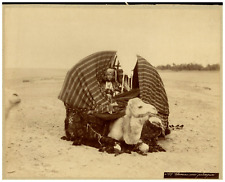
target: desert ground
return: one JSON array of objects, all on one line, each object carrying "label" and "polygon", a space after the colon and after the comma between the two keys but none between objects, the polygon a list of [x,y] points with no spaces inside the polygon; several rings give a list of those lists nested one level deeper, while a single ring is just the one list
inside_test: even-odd
[{"label": "desert ground", "polygon": [[183,124],[184,128],[180,130],[172,130],[171,134],[167,135],[164,139],[160,139],[159,143],[167,152],[148,153],[147,157],[136,153],[128,154],[122,154],[115,157],[114,155],[100,152],[94,148],[86,146],[73,146],[71,142],[65,141],[60,139],[64,134],[64,129],[65,109],[63,103],[57,99],[59,93],[67,70],[63,69],[5,69],[4,74],[4,87],[12,89],[18,93],[22,100],[20,104],[11,110],[8,119],[3,121],[3,179],[163,179],[164,172],[213,172],[220,173],[220,178],[222,178],[222,94],[221,90],[222,84],[220,72],[193,71],[185,72],[159,71],[164,83],[167,92],[170,108],[169,124],[174,125]]}]

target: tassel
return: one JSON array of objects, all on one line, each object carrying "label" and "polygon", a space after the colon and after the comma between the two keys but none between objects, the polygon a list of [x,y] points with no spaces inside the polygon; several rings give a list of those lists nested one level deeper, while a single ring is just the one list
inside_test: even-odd
[{"label": "tassel", "polygon": [[117,59],[117,55],[115,54],[116,55],[112,58],[111,59],[111,63],[110,67],[113,68]]},{"label": "tassel", "polygon": [[121,93],[123,93],[124,87],[125,75],[123,73],[122,84],[122,88]]},{"label": "tassel", "polygon": [[133,73],[131,73],[131,89],[133,89]]},{"label": "tassel", "polygon": [[116,83],[118,79],[117,78],[117,70],[115,68],[115,81]]}]

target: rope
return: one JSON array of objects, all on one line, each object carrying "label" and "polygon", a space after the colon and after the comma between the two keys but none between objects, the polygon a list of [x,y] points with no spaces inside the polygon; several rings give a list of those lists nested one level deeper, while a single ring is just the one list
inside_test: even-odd
[{"label": "rope", "polygon": [[102,136],[93,129],[90,125],[90,124],[87,123],[87,131],[88,133],[88,129],[89,127],[92,131],[93,133],[94,131],[95,136],[99,137],[98,138],[98,142],[101,146],[102,145],[101,141],[100,141],[102,137]]}]

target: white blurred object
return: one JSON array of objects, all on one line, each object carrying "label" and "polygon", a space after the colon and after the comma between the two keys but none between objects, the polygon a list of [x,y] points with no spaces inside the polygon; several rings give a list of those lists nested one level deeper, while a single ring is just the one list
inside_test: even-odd
[{"label": "white blurred object", "polygon": [[4,102],[4,107],[5,115],[5,119],[7,119],[11,109],[15,106],[19,104],[21,101],[21,100],[18,94],[16,94],[18,93],[14,91],[9,89],[5,89],[4,92],[5,90],[4,97],[5,95]]},{"label": "white blurred object", "polygon": [[135,66],[137,61],[137,57],[136,54],[133,53],[128,51],[118,51],[117,54],[117,58],[119,61],[123,70],[123,73],[126,75],[130,76],[133,72],[133,70]]},{"label": "white blurred object", "polygon": [[[123,71],[122,88],[122,93],[124,88],[129,91],[132,89],[133,73],[133,71],[135,67],[137,60],[137,55],[132,52],[128,50],[129,51],[122,50],[124,51],[118,51],[117,54],[117,62],[118,60],[120,64]],[[126,80],[125,76],[125,74],[128,78]]]}]

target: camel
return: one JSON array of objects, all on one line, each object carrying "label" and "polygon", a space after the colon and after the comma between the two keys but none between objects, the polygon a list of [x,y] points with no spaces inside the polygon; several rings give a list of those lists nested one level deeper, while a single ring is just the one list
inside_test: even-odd
[{"label": "camel", "polygon": [[71,120],[71,125],[72,133],[74,133],[77,135],[72,138],[67,136],[61,138],[64,140],[72,140],[74,145],[80,145],[82,144],[98,148],[100,152],[114,153],[115,155],[123,153],[130,153],[131,151],[135,151],[141,154],[145,155],[150,150],[150,146],[146,143],[141,140],[142,130],[145,122],[149,122],[154,125],[158,127],[162,126],[161,120],[157,116],[157,111],[155,107],[149,104],[144,103],[140,98],[129,99],[126,109],[125,116],[118,119],[112,123],[109,129],[109,133],[106,137],[96,131],[89,122],[90,116],[86,118],[81,118],[84,116],[76,115],[72,113],[72,117],[67,118],[68,122]]},{"label": "camel", "polygon": [[4,108],[5,114],[5,119],[7,119],[12,108],[19,104],[21,101],[20,97],[19,96],[15,91],[7,89],[5,89],[4,107],[5,109]]},{"label": "camel", "polygon": [[[126,109],[126,113],[125,116],[120,118],[113,123],[109,132],[108,137],[110,137],[116,140],[121,141],[125,141],[126,144],[130,145],[134,145],[142,142],[140,139],[143,126],[146,121],[148,121],[152,123],[152,124],[159,125],[161,126],[162,124],[160,119],[156,117],[157,111],[155,107],[149,104],[144,103],[140,98],[129,99]],[[141,145],[141,148],[145,148],[142,150],[147,150],[145,145]]]}]

